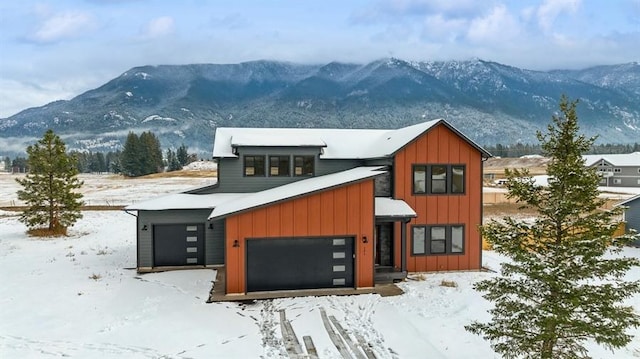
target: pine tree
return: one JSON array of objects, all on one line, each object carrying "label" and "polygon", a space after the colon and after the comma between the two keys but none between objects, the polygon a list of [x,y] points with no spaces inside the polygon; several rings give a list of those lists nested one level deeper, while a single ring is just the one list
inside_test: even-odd
[{"label": "pine tree", "polygon": [[492,244],[495,251],[510,258],[502,265],[501,276],[476,283],[475,289],[484,293],[484,297],[496,306],[489,311],[493,319],[488,323],[474,322],[466,327],[470,332],[481,335],[492,343],[492,348],[506,358],[589,358],[584,341],[592,340],[612,350],[627,345],[632,338],[626,331],[630,327],[640,326],[640,318],[631,307],[623,305],[623,300],[640,291],[640,281],[626,281],[622,278],[631,267],[640,265],[640,260],[620,255],[621,248],[634,237],[628,236],[612,238],[621,209],[601,211],[604,200],[598,198],[598,176],[594,169],[585,167],[581,155],[590,148],[595,138],[588,139],[578,134],[577,101],[571,103],[563,96],[560,103],[560,115],[553,117],[547,134],[538,133],[544,155],[551,158],[548,168],[549,182],[547,187],[536,186],[526,170],[516,170],[507,172],[509,195],[524,206],[535,209],[538,215],[535,221],[529,223],[505,217],[502,222],[493,221],[481,228],[483,236]]},{"label": "pine tree", "polygon": [[182,167],[177,157],[175,152],[174,152],[170,149],[168,149],[166,154],[167,160],[167,170],[168,172],[180,170],[182,169]]},{"label": "pine tree", "polygon": [[181,168],[189,164],[189,160],[188,147],[183,144],[177,149],[176,154],[176,156]]},{"label": "pine tree", "polygon": [[121,155],[120,168],[122,172],[125,176],[133,177],[141,175],[140,144],[139,137],[133,132],[129,132]]},{"label": "pine tree", "polygon": [[79,208],[83,205],[82,194],[73,191],[82,186],[82,182],[77,179],[78,170],[73,156],[66,153],[65,143],[49,129],[37,143],[27,148],[28,160],[30,170],[25,179],[16,179],[23,188],[17,192],[18,198],[27,203],[27,209],[20,215],[20,221],[26,224],[32,234],[65,235],[68,227],[73,225],[78,219],[83,218]]}]

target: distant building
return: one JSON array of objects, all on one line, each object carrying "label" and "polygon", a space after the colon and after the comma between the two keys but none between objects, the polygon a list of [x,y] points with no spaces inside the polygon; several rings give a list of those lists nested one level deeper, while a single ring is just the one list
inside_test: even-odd
[{"label": "distant building", "polygon": [[583,158],[587,167],[595,167],[601,175],[600,186],[623,187],[640,187],[640,151],[628,154],[585,155]]}]

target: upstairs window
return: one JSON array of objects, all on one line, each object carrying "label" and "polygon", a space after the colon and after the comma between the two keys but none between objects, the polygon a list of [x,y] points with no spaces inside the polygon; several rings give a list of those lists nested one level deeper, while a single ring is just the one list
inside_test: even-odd
[{"label": "upstairs window", "polygon": [[269,176],[273,177],[286,176],[290,175],[290,156],[269,156]]},{"label": "upstairs window", "polygon": [[244,156],[244,176],[251,177],[256,176],[256,177],[260,176],[261,177],[265,176],[265,156]]},{"label": "upstairs window", "polygon": [[315,156],[294,156],[294,176],[314,176],[314,168]]},{"label": "upstairs window", "polygon": [[413,165],[413,194],[465,194],[465,174],[466,170],[465,165],[456,165],[439,164],[435,165]]}]

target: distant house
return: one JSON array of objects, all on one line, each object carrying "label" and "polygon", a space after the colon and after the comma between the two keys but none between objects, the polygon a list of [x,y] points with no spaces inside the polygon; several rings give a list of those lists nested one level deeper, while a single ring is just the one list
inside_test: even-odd
[{"label": "distant house", "polygon": [[601,186],[621,187],[640,187],[640,151],[628,154],[587,155],[583,156],[585,162],[585,166],[597,168],[602,177],[600,183]]},{"label": "distant house", "polygon": [[[625,209],[625,210],[623,219],[625,223],[625,227],[627,231],[634,230],[640,234],[640,194],[620,202],[615,205],[629,207]],[[640,236],[635,242],[636,245],[640,246]]]},{"label": "distant house", "polygon": [[482,162],[491,155],[444,120],[435,120],[395,130],[258,128],[217,128],[212,156],[218,161],[218,180],[216,184],[131,205],[125,211],[137,213],[137,269],[141,272],[181,268],[195,268],[224,265],[227,295],[279,290],[350,288],[372,288],[376,283],[404,278],[408,272],[431,271],[479,270],[482,264],[479,227],[482,219]]}]

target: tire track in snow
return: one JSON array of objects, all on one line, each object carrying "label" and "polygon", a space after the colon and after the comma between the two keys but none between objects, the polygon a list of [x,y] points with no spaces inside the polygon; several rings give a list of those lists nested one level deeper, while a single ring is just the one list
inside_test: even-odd
[{"label": "tire track in snow", "polygon": [[335,310],[344,313],[343,325],[346,331],[354,336],[356,341],[360,341],[364,339],[368,345],[370,350],[374,352],[377,358],[384,358],[399,359],[399,356],[390,348],[386,347],[383,336],[375,329],[372,318],[375,313],[375,308],[380,297],[368,294],[365,303],[359,303],[351,297],[337,297],[333,296],[327,297],[330,307]]}]

